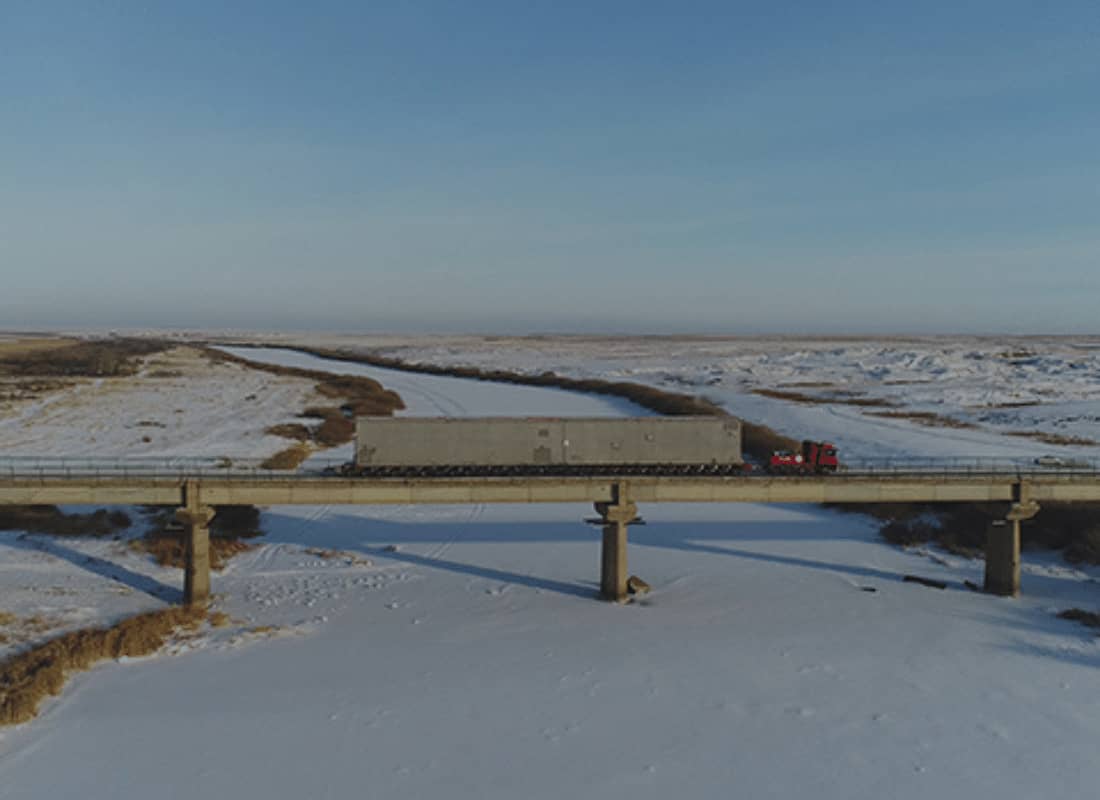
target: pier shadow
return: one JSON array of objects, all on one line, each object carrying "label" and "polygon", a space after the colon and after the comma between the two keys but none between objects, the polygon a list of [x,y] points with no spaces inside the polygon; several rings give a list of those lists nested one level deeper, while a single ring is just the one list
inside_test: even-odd
[{"label": "pier shadow", "polygon": [[500,583],[507,583],[550,592],[589,599],[598,597],[598,583],[574,583],[511,572],[490,567],[464,563],[438,557],[428,557],[400,551],[392,551],[381,548],[364,547],[361,551],[377,558],[392,560],[411,565],[443,570]]},{"label": "pier shadow", "polygon": [[[268,518],[266,542],[356,552],[380,561],[389,560],[579,597],[591,597],[597,594],[598,581],[576,582],[506,570],[497,567],[445,558],[444,551],[453,543],[469,544],[584,543],[592,548],[592,575],[599,575],[600,526],[584,524],[592,515],[579,505],[576,522],[516,518],[508,521],[478,519],[475,509],[468,516],[459,510],[452,518],[416,522],[344,513],[299,518],[274,514]],[[759,561],[783,566],[818,570],[883,581],[902,581],[903,573],[791,555],[753,551],[736,546],[742,542],[788,542],[873,538],[865,529],[849,524],[846,531],[843,519],[827,513],[822,515],[792,515],[792,520],[723,522],[662,520],[650,525],[630,528],[630,545]],[[403,548],[421,545],[429,552],[414,553]]]},{"label": "pier shadow", "polygon": [[[47,554],[70,563],[97,576],[116,582],[170,604],[182,603],[183,598],[182,587],[174,587],[160,581],[155,578],[135,571],[109,560],[86,554],[66,545],[59,538],[41,534],[21,534],[9,538],[5,537],[0,543],[14,548]],[[180,577],[181,585],[183,580],[181,570]]]}]

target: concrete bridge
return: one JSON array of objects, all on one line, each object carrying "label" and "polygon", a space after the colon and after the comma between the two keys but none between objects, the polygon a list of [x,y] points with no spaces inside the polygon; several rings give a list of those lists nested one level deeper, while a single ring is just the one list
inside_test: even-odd
[{"label": "concrete bridge", "polygon": [[118,461],[99,465],[38,461],[36,467],[0,465],[0,504],[100,505],[127,504],[174,506],[185,530],[185,603],[206,603],[210,593],[209,526],[218,505],[327,505],[543,503],[593,503],[602,525],[601,595],[608,600],[623,601],[627,594],[627,527],[637,519],[637,503],[855,503],[974,502],[1003,504],[1004,516],[991,520],[987,535],[985,590],[1014,597],[1020,589],[1020,523],[1035,516],[1044,502],[1100,501],[1100,470],[960,469],[957,464],[935,472],[929,467],[867,469],[820,477],[611,475],[596,477],[534,476],[438,478],[342,478],[313,472],[281,473],[238,467],[220,469],[170,462]]}]

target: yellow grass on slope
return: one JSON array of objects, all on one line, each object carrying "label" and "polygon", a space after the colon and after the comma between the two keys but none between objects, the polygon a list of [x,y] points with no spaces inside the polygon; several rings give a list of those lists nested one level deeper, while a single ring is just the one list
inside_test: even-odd
[{"label": "yellow grass on slope", "polygon": [[46,697],[59,695],[70,673],[88,670],[102,660],[150,655],[163,647],[172,636],[183,630],[193,630],[206,618],[206,610],[201,608],[172,607],[131,617],[110,627],[86,629],[70,632],[15,655],[0,664],[0,725],[12,725],[28,721],[36,716],[41,703]]}]

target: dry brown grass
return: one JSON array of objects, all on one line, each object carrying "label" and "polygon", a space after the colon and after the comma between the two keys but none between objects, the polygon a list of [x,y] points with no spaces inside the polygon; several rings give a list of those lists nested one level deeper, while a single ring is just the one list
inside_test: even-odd
[{"label": "dry brown grass", "polygon": [[312,453],[311,449],[307,444],[301,443],[280,451],[270,456],[261,463],[260,468],[268,470],[295,470]]},{"label": "dry brown grass", "polygon": [[15,623],[18,619],[17,615],[6,611],[0,610],[0,626],[7,626]]},{"label": "dry brown grass", "polygon": [[861,407],[891,407],[897,405],[888,399],[864,397],[847,394],[836,394],[825,396],[809,394],[787,390],[761,388],[752,390],[754,394],[774,399],[807,404],[840,404]]},{"label": "dry brown grass", "polygon": [[[933,543],[951,552],[974,557],[984,552],[987,529],[992,520],[1003,519],[1007,509],[1004,503],[925,503],[833,504],[834,509],[870,515],[882,523],[880,533],[889,543],[904,546]],[[1092,502],[1058,503],[1043,503],[1041,513],[1021,525],[1021,537],[1023,547],[1062,551],[1064,559],[1072,563],[1100,564],[1100,503]]]},{"label": "dry brown grass", "polygon": [[21,378],[6,376],[0,376],[0,403],[13,402],[22,402],[39,399],[45,395],[71,388],[75,385],[73,381],[62,380],[54,378]]},{"label": "dry brown grass", "polygon": [[160,649],[177,632],[195,629],[203,622],[205,609],[174,607],[131,617],[109,627],[86,629],[70,632],[10,657],[0,664],[0,725],[20,724],[35,717],[43,699],[60,694],[69,674],[86,670],[102,660],[150,655]]},{"label": "dry brown grass", "polygon": [[1099,444],[1096,440],[1081,437],[1057,434],[1041,431],[1018,430],[1007,432],[1007,435],[1017,437],[1034,439],[1050,445],[1057,445],[1095,446]]},{"label": "dry brown grass", "polygon": [[973,429],[978,427],[971,423],[931,412],[905,411],[879,411],[875,412],[868,412],[868,415],[877,417],[904,420],[928,427],[962,429]]},{"label": "dry brown grass", "polygon": [[308,554],[329,561],[340,559],[344,561],[346,565],[363,566],[371,566],[373,562],[355,553],[345,551],[313,547],[308,547],[303,551]]},{"label": "dry brown grass", "polygon": [[[130,542],[129,546],[133,550],[151,555],[158,565],[166,567],[185,568],[185,552],[182,534],[154,533]],[[212,570],[221,571],[234,556],[254,549],[255,545],[237,539],[216,537],[211,536],[209,550],[210,566]]]},{"label": "dry brown grass", "polygon": [[271,426],[264,432],[270,435],[277,436],[294,440],[301,442],[308,442],[312,437],[312,432],[307,426],[297,423],[285,423]]},{"label": "dry brown grass", "polygon": [[[244,540],[262,536],[259,511],[255,506],[224,505],[215,507],[215,514],[210,527],[210,562],[212,570],[221,571],[233,557],[253,549],[253,545]],[[175,522],[175,508],[147,507],[144,512],[148,519],[148,530],[142,538],[131,541],[128,545],[132,550],[148,554],[161,566],[184,568],[184,535]]]},{"label": "dry brown grass", "polygon": [[317,428],[314,432],[314,440],[320,447],[333,447],[351,441],[355,434],[355,422],[351,419],[346,418],[338,409],[335,414],[329,414]]},{"label": "dry brown grass", "polygon": [[28,338],[8,339],[0,338],[0,358],[6,358],[57,349],[76,343],[76,340],[64,338],[42,337],[26,337]]},{"label": "dry brown grass", "polygon": [[66,342],[61,346],[0,354],[0,375],[25,376],[107,377],[131,375],[136,372],[141,358],[167,349],[169,344],[150,339],[110,339],[104,340]]},{"label": "dry brown grass", "polygon": [[[342,401],[339,406],[322,406],[307,408],[300,416],[320,420],[320,424],[313,428],[298,424],[275,425],[266,432],[303,442],[311,442],[319,448],[328,448],[347,443],[355,437],[355,416],[388,416],[405,407],[399,395],[383,387],[378,381],[362,376],[335,375],[321,371],[262,364],[208,348],[203,351],[209,359],[215,362],[228,362],[279,375],[316,380],[315,391],[323,397]],[[308,454],[294,448],[289,448],[270,457],[263,466],[268,469],[295,469]]]},{"label": "dry brown grass", "polygon": [[232,621],[229,615],[223,611],[216,611],[209,614],[208,620],[211,627],[218,628],[227,627]]},{"label": "dry brown grass", "polygon": [[40,506],[0,506],[0,530],[19,530],[34,533],[69,536],[107,536],[130,527],[132,521],[125,512],[100,509],[87,514],[67,514],[55,506],[42,505]]}]

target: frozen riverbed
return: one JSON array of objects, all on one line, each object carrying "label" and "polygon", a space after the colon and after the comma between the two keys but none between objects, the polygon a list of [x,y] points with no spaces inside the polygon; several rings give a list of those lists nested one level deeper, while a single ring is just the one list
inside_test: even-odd
[{"label": "frozen riverbed", "polygon": [[413,362],[511,370],[531,374],[550,371],[569,376],[624,380],[705,396],[738,415],[798,438],[830,439],[852,458],[900,457],[1014,457],[1058,453],[1067,458],[1100,456],[1100,340],[1086,337],[898,337],[885,339],[765,337],[599,337],[570,336],[502,337],[322,337],[296,337],[303,343],[368,350]]}]

